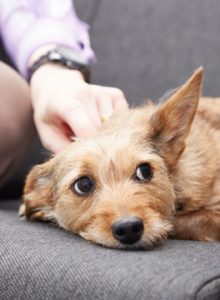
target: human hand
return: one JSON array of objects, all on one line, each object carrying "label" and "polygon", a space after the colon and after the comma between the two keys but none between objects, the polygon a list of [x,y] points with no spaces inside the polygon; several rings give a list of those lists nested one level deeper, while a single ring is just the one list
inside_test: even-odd
[{"label": "human hand", "polygon": [[32,103],[34,111],[34,119],[42,144],[49,150],[55,153],[58,153],[71,143],[71,136],[82,137],[92,136],[100,125],[102,118],[109,116],[118,110],[123,110],[128,108],[126,100],[120,89],[88,84],[84,80],[80,72],[76,70],[71,70],[59,65],[50,63],[40,67],[33,75],[30,83]]}]

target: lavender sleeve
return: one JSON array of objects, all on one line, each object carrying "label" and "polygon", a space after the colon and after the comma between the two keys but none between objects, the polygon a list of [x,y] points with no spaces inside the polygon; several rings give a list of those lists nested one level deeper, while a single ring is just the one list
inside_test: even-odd
[{"label": "lavender sleeve", "polygon": [[27,75],[27,66],[29,58],[34,51],[41,46],[49,44],[56,44],[68,47],[79,52],[88,63],[92,63],[95,62],[95,55],[90,46],[89,31],[89,26],[78,18],[75,12],[73,1],[69,0],[13,0],[6,1],[4,0],[0,0],[0,32],[3,42],[8,53],[20,72],[26,77]]}]

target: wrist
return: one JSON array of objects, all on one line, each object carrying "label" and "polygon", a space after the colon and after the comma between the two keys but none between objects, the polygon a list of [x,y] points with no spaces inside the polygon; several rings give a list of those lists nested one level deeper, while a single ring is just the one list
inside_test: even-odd
[{"label": "wrist", "polygon": [[45,85],[45,82],[50,82],[50,78],[54,79],[54,77],[59,77],[61,78],[67,74],[70,76],[73,83],[85,83],[84,77],[83,76],[81,72],[77,70],[72,70],[68,69],[64,66],[54,63],[48,63],[44,65],[43,65],[36,70],[33,75],[30,81],[30,86],[31,88],[40,87]]},{"label": "wrist", "polygon": [[[41,110],[41,107],[44,106],[47,101],[50,100],[59,94],[64,95],[68,89],[70,85],[75,86],[85,84],[85,81],[80,71],[76,70],[70,70],[61,65],[53,63],[49,63],[40,67],[33,75],[30,81],[31,100],[34,110]],[[55,95],[52,98],[51,95]]]}]

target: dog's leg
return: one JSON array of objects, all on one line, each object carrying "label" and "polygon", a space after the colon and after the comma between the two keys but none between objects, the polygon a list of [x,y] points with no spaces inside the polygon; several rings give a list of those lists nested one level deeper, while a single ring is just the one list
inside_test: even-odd
[{"label": "dog's leg", "polygon": [[182,215],[177,215],[175,221],[175,229],[174,234],[175,238],[181,239],[185,239],[205,241],[220,241],[220,210],[214,210],[216,211],[205,209],[201,209],[194,212],[187,213]]}]

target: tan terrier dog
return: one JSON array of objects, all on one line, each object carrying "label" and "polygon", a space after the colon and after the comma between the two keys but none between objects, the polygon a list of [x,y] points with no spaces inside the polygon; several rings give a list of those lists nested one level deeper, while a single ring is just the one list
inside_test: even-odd
[{"label": "tan terrier dog", "polygon": [[24,191],[24,204],[21,209],[21,214],[32,220],[54,220],[62,227],[69,231],[77,233],[88,240],[108,247],[119,248],[148,248],[163,240],[169,235],[182,239],[190,239],[204,241],[220,241],[220,99],[199,99],[203,71],[201,67],[193,74],[191,78],[174,93],[165,103],[158,105],[149,104],[144,107],[132,109],[126,112],[114,115],[106,121],[95,137],[75,141],[68,148],[45,163],[34,167],[28,175]]}]

